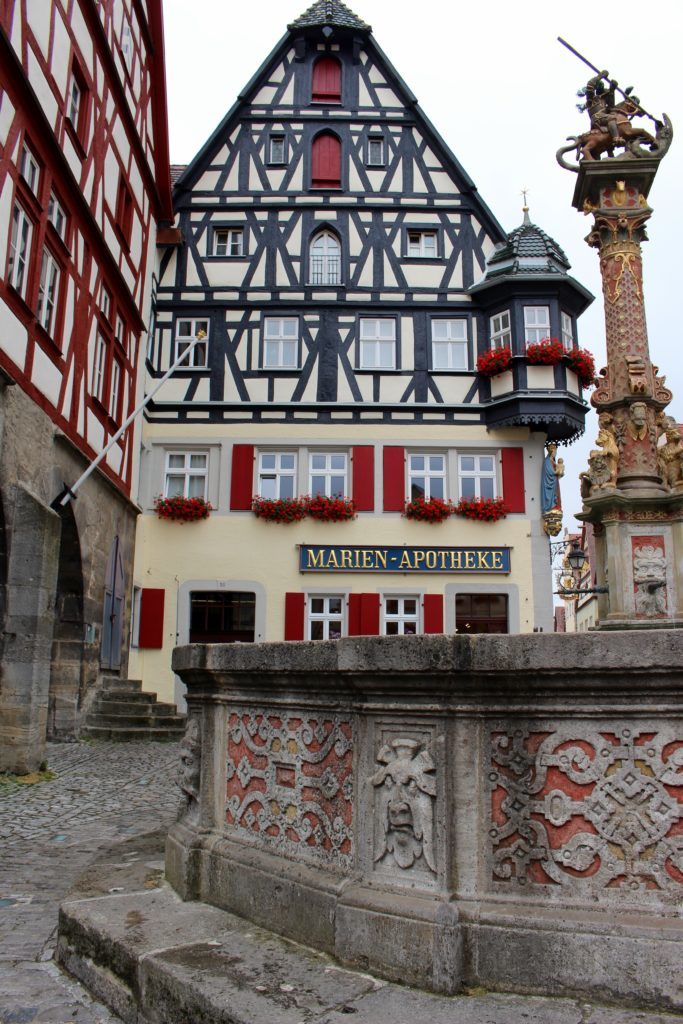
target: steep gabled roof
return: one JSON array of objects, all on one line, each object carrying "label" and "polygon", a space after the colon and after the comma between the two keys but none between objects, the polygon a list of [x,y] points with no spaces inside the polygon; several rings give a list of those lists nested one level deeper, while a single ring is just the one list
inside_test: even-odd
[{"label": "steep gabled roof", "polygon": [[366,32],[372,32],[371,26],[365,23],[340,0],[318,0],[298,18],[287,27],[291,30],[327,25],[335,27],[346,28]]}]

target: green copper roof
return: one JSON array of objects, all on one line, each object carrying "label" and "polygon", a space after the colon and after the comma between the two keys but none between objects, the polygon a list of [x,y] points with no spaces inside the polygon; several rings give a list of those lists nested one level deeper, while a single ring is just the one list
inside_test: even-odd
[{"label": "green copper roof", "polygon": [[310,7],[298,18],[288,26],[289,30],[328,25],[338,27],[352,29],[365,32],[372,32],[371,26],[362,21],[343,3],[338,0],[319,0]]}]

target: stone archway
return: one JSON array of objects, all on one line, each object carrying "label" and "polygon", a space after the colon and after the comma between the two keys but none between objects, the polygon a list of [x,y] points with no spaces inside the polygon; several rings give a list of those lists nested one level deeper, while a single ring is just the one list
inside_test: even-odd
[{"label": "stone archway", "polygon": [[55,602],[55,613],[51,660],[47,732],[50,739],[75,735],[78,712],[82,697],[84,640],[83,583],[81,552],[78,530],[70,503],[61,513],[61,534]]}]

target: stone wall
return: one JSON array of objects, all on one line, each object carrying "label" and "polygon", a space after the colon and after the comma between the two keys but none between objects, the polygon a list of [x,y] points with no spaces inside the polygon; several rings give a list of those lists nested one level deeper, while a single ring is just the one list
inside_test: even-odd
[{"label": "stone wall", "polygon": [[[0,679],[0,770],[23,772],[35,770],[44,757],[46,734],[63,738],[76,736],[85,713],[102,677],[100,658],[105,573],[113,539],[118,534],[126,573],[126,611],[122,636],[128,638],[132,561],[137,509],[100,473],[93,474],[70,507],[59,515],[50,507],[67,484],[75,483],[89,461],[55,426],[49,416],[16,385],[0,388],[0,496],[4,520],[0,564],[3,619],[0,625],[3,652]],[[126,673],[126,643],[120,674]]]},{"label": "stone wall", "polygon": [[166,874],[184,898],[202,899],[366,969],[438,991],[452,992],[469,985],[533,992],[571,993],[682,1008],[680,973],[683,937],[680,909],[683,887],[683,635],[672,630],[620,634],[366,638],[317,643],[185,647],[175,650],[174,667],[188,687],[189,728],[183,746],[184,813],[168,838]]}]

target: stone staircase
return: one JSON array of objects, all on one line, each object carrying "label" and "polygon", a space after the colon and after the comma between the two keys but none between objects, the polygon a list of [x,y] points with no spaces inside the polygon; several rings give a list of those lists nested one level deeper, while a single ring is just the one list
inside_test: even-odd
[{"label": "stone staircase", "polygon": [[158,701],[155,693],[142,692],[142,681],[110,677],[103,680],[103,687],[94,700],[81,731],[81,736],[86,738],[124,742],[138,740],[179,740],[184,734],[186,718],[178,713],[175,705]]}]

